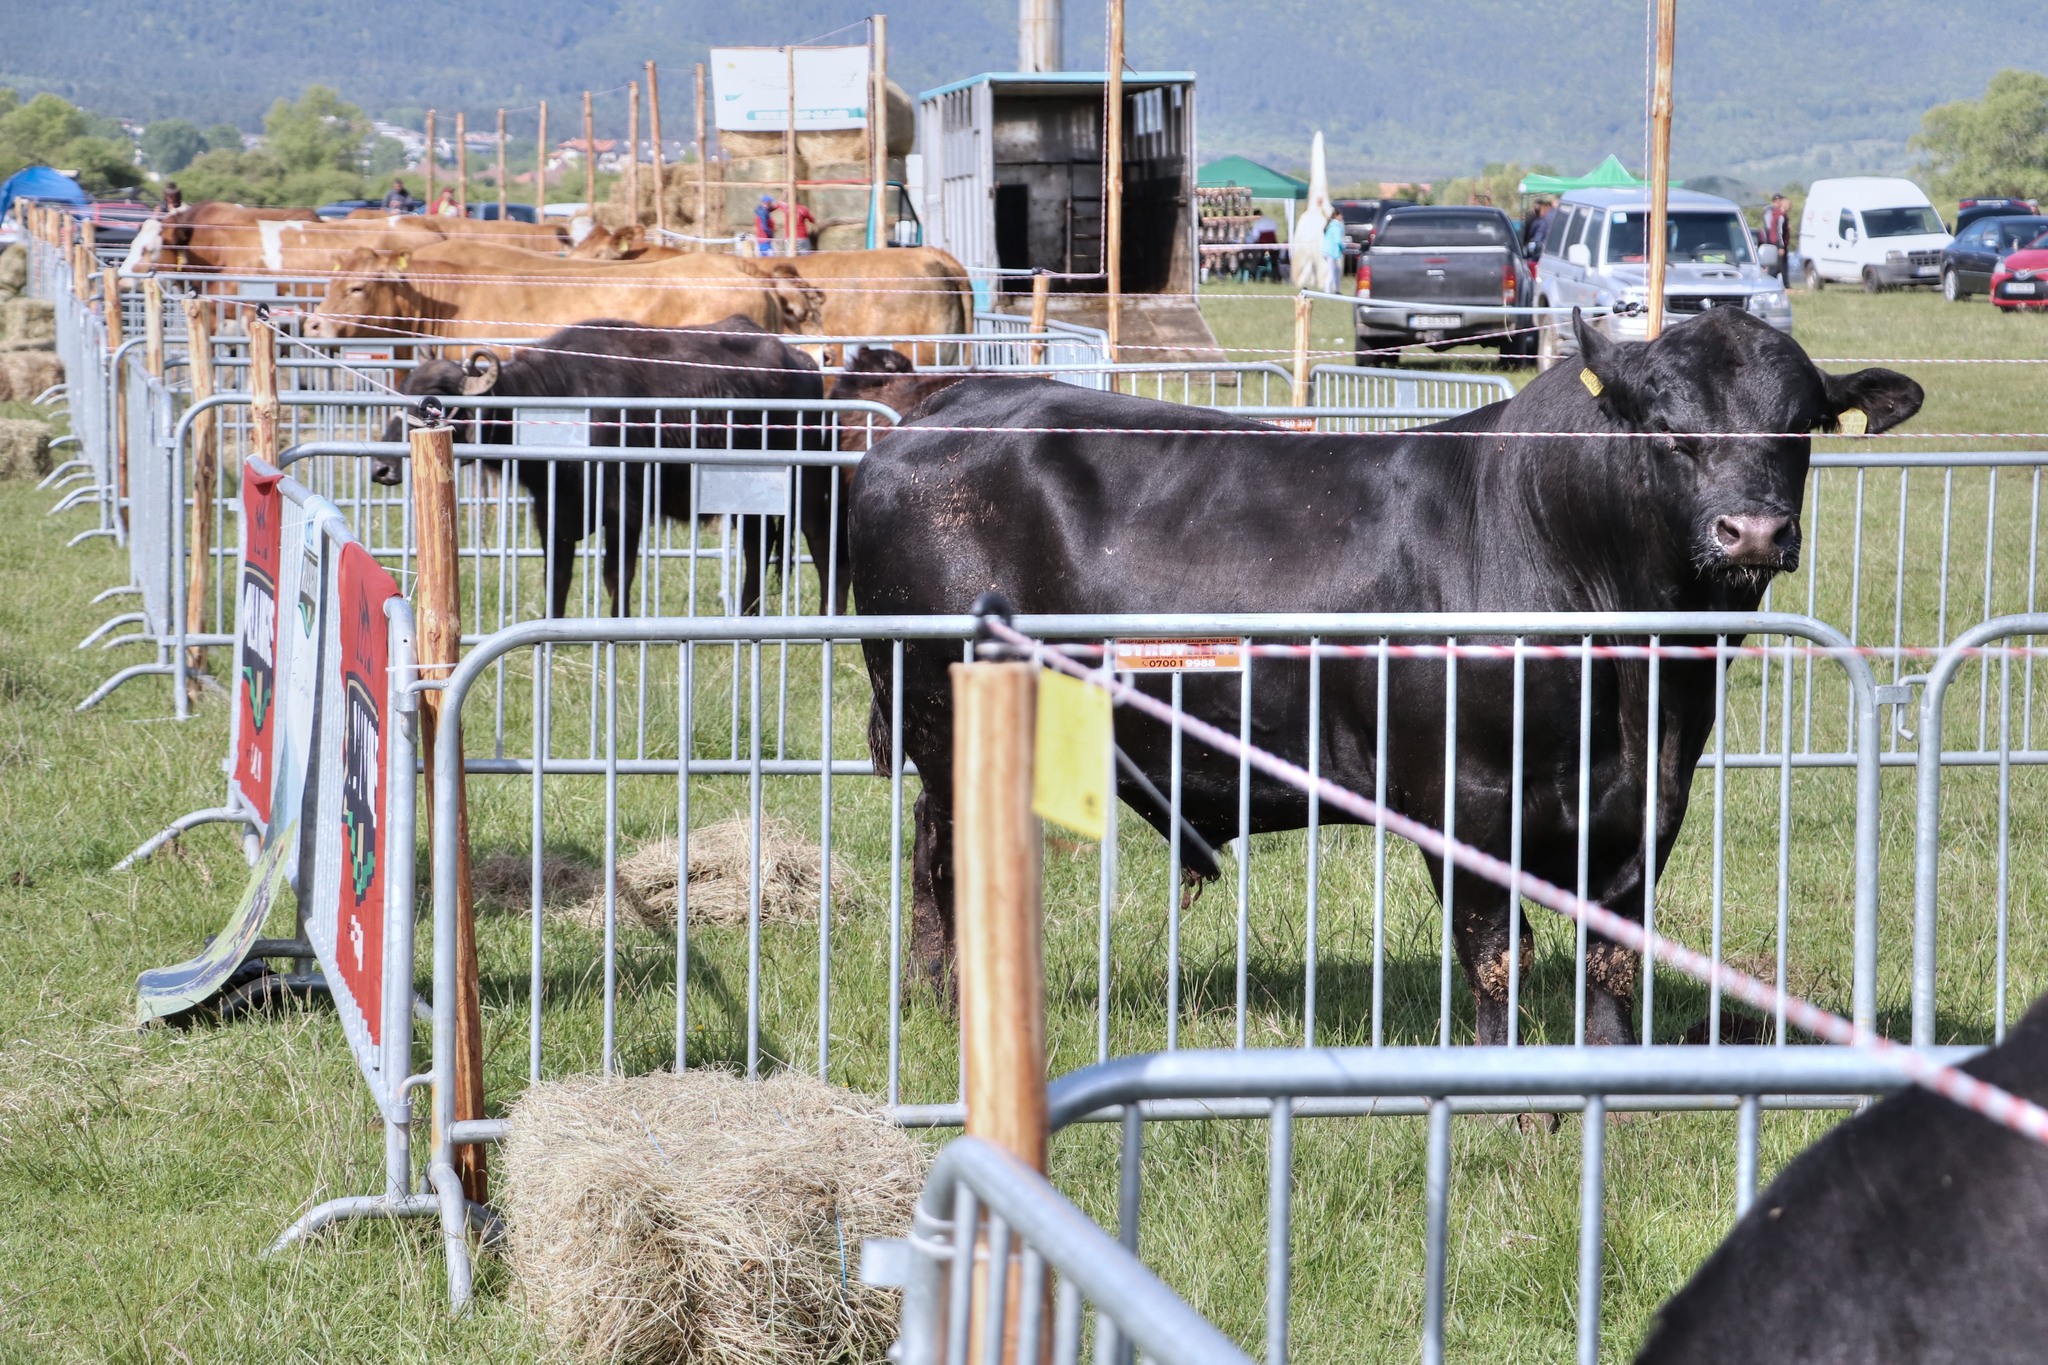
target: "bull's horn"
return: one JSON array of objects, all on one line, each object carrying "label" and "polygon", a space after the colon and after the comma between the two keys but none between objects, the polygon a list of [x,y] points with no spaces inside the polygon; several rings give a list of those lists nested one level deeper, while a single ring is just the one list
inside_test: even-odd
[{"label": "bull's horn", "polygon": [[500,378],[500,365],[496,356],[484,351],[477,351],[471,355],[464,368],[465,376],[461,391],[467,396],[484,396],[492,392]]}]

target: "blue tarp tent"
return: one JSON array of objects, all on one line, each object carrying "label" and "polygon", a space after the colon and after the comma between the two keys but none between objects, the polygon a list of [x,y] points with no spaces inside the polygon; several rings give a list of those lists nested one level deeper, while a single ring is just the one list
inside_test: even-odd
[{"label": "blue tarp tent", "polygon": [[72,178],[46,166],[32,166],[24,169],[0,183],[0,220],[8,215],[16,199],[45,200],[84,205],[91,202],[90,198]]}]

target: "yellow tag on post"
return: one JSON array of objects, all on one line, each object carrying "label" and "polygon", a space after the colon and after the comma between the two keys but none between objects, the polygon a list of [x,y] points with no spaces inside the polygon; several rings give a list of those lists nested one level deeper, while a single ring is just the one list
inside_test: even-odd
[{"label": "yellow tag on post", "polygon": [[1039,817],[1083,837],[1099,841],[1106,838],[1108,807],[1112,798],[1110,769],[1113,740],[1112,701],[1106,689],[1047,669],[1039,674],[1037,691],[1033,810]]},{"label": "yellow tag on post", "polygon": [[1598,375],[1589,368],[1582,368],[1580,376],[1583,385],[1591,395],[1598,397],[1604,390],[1604,385]]},{"label": "yellow tag on post", "polygon": [[1868,414],[1860,408],[1850,408],[1843,411],[1838,418],[1838,427],[1840,434],[1848,436],[1863,436],[1868,433],[1869,419]]}]

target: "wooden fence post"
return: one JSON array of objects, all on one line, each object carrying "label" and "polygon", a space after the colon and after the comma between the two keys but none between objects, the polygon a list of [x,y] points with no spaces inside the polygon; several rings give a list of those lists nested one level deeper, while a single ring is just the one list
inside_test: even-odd
[{"label": "wooden fence post", "polygon": [[1651,112],[1652,162],[1650,169],[1651,211],[1648,232],[1648,258],[1646,340],[1654,340],[1660,335],[1665,316],[1664,290],[1667,265],[1667,233],[1676,0],[1657,0],[1653,93]]},{"label": "wooden fence post", "polygon": [[[128,524],[127,499],[129,484],[129,450],[123,375],[117,366],[111,375],[112,397],[112,421],[115,450],[116,513],[125,529]],[[111,358],[118,353],[125,340],[122,304],[122,285],[118,269],[108,265],[101,272],[107,355]]]},{"label": "wooden fence post", "polygon": [[456,117],[458,217],[467,217],[468,190],[467,179],[467,157],[466,114],[458,110]]},{"label": "wooden fence post", "polygon": [[546,223],[548,145],[547,138],[547,102],[543,100],[539,102],[538,113],[537,149],[535,202],[536,218],[540,223]]},{"label": "wooden fence post", "polygon": [[634,226],[641,224],[639,201],[639,164],[638,159],[640,115],[640,87],[638,81],[628,83],[628,143],[627,182],[628,198],[631,205]]},{"label": "wooden fence post", "polygon": [[648,60],[645,65],[648,93],[655,224],[658,242],[660,234],[666,231],[665,194],[665,182],[657,69],[654,61]]},{"label": "wooden fence post", "polygon": [[1298,408],[1309,405],[1310,379],[1309,350],[1314,301],[1304,293],[1296,296],[1294,308],[1293,375],[1292,404]]},{"label": "wooden fence post", "polygon": [[873,114],[870,120],[871,175],[874,185],[871,226],[867,245],[871,248],[887,247],[888,219],[888,98],[886,13],[872,16]]},{"label": "wooden fence post", "polygon": [[424,196],[425,212],[431,215],[434,211],[436,188],[437,155],[436,138],[436,110],[430,108],[426,113],[424,129],[426,139]]},{"label": "wooden fence post", "polygon": [[785,142],[785,175],[784,179],[785,199],[783,235],[788,256],[794,257],[797,253],[795,241],[795,207],[797,200],[797,180],[796,165],[797,149],[795,71],[794,47],[785,47],[787,86]]},{"label": "wooden fence post", "polygon": [[1120,362],[1120,335],[1122,280],[1121,250],[1122,244],[1124,175],[1123,156],[1123,71],[1125,51],[1125,13],[1123,0],[1109,0],[1109,30],[1104,144],[1106,200],[1105,204],[1104,245],[1107,294],[1107,332],[1110,363]]},{"label": "wooden fence post", "polygon": [[1032,801],[1037,670],[1028,663],[952,664],[955,743],[955,850],[961,1002],[967,1106],[966,1132],[998,1144],[1041,1172],[1046,1169],[1047,1133],[1043,957],[1041,931],[1041,836]]},{"label": "wooden fence post", "polygon": [[496,162],[497,214],[499,222],[507,218],[507,202],[508,190],[506,160],[506,111],[501,107],[497,112],[496,137]]},{"label": "wooden fence post", "polygon": [[590,91],[584,90],[582,97],[583,123],[583,157],[585,172],[585,213],[595,215],[595,173],[594,126],[592,112],[592,97]]},{"label": "wooden fence post", "polygon": [[152,377],[162,378],[164,371],[163,297],[161,283],[152,275],[143,280],[145,335],[145,368]]},{"label": "wooden fence post", "polygon": [[706,84],[704,63],[696,63],[694,75],[695,95],[695,147],[698,165],[698,178],[697,209],[694,234],[699,240],[695,245],[698,251],[708,250],[710,244],[702,239],[712,236],[708,220],[708,161],[706,115]]},{"label": "wooden fence post", "polygon": [[[195,414],[190,425],[188,449],[192,454],[194,498],[187,544],[189,566],[185,624],[188,634],[202,633],[210,559],[214,493],[218,485],[215,411],[207,408]],[[187,324],[188,368],[194,406],[215,394],[210,315],[206,299],[190,296],[182,302]],[[203,647],[187,647],[188,670],[195,673],[204,669],[206,656]]]},{"label": "wooden fence post", "polygon": [[[427,679],[447,679],[459,659],[461,626],[452,426],[416,428],[409,437],[417,542],[415,598],[419,669]],[[460,715],[444,710],[445,692],[431,689],[421,694],[421,751],[425,755],[430,839],[438,855],[443,839],[452,840],[457,864],[457,899],[454,949],[457,961],[454,1119],[459,1122],[483,1117],[482,1039],[480,995],[465,781],[460,767],[455,774],[457,798],[452,829],[442,830],[434,817],[438,736],[443,726],[460,726]],[[488,1174],[484,1148],[465,1144],[455,1149],[455,1165],[469,1199],[479,1203],[488,1201]]]},{"label": "wooden fence post", "polygon": [[1044,337],[1046,329],[1051,275],[1047,271],[1039,270],[1034,273],[1032,284],[1032,298],[1029,329],[1034,338],[1029,347],[1029,364],[1036,366],[1044,363],[1046,355],[1046,343]]}]

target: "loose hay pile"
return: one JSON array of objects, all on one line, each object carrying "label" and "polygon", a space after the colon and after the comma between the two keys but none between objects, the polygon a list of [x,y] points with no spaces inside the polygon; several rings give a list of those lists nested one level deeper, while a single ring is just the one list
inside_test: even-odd
[{"label": "loose hay pile", "polygon": [[21,419],[0,419],[0,480],[23,478],[38,478],[48,473],[52,467],[51,446],[53,427],[41,421]]},{"label": "loose hay pile", "polygon": [[751,1083],[721,1072],[693,1071],[609,1081],[592,1077],[535,1085],[517,1102],[504,1152],[501,1206],[509,1226],[508,1257],[533,1315],[560,1349],[588,1362],[734,1362],[879,1360],[893,1334],[896,1298],[858,1282],[861,1240],[905,1232],[927,1163],[919,1142],[883,1121],[869,1102],[794,1072]]},{"label": "loose hay pile", "polygon": [[[691,831],[689,846],[688,887],[689,914],[693,925],[745,924],[749,909],[750,821],[738,816]],[[761,917],[763,923],[803,923],[816,918],[822,850],[786,821],[764,816],[761,831]],[[646,844],[619,860],[616,915],[621,926],[654,930],[673,929],[677,915],[677,842],[669,837]],[[543,870],[543,910],[599,931],[604,925],[604,887],[601,869],[547,855]],[[528,854],[508,853],[480,859],[473,874],[479,908],[519,912],[530,910],[531,860]],[[834,904],[845,904],[857,888],[850,872],[835,858],[831,865]]]}]

